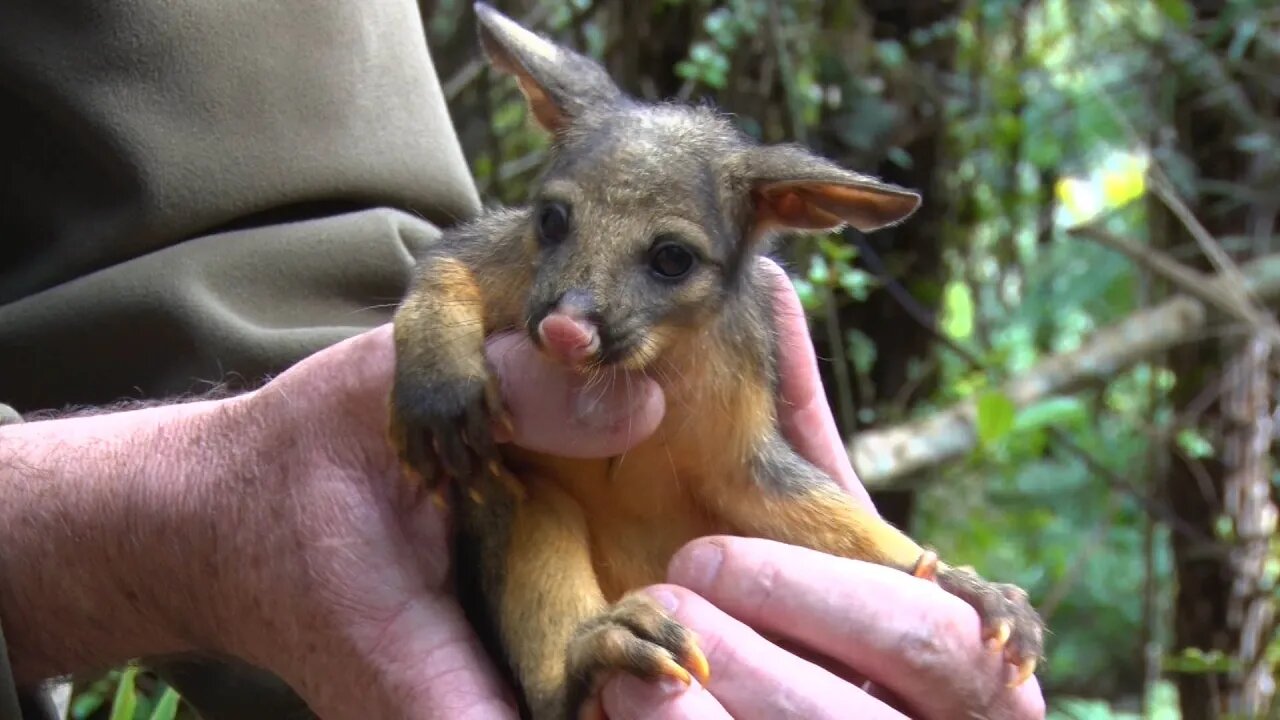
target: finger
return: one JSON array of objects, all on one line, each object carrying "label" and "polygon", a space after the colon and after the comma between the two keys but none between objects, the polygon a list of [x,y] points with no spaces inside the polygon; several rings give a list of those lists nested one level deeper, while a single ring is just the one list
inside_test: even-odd
[{"label": "finger", "polygon": [[[695,633],[712,671],[707,689],[733,718],[744,720],[784,717],[800,717],[817,720],[854,717],[871,719],[890,718],[901,720],[902,715],[826,670],[779,648],[742,622],[686,589],[672,585],[660,585],[647,590],[683,624]],[[699,692],[696,688],[685,692],[690,695]]]},{"label": "finger", "polygon": [[531,450],[569,457],[597,458],[621,454],[651,435],[661,421],[665,407],[663,395],[658,385],[645,375],[620,369],[603,371],[595,376],[580,375],[545,357],[523,335],[508,333],[490,338],[485,351],[501,381],[504,397],[512,414],[514,437],[504,439]]},{"label": "finger", "polygon": [[844,664],[905,700],[926,719],[966,716],[961,710],[993,718],[1041,718],[1045,713],[1039,685],[1033,680],[1012,691],[1005,687],[1010,671],[998,653],[988,652],[981,639],[979,619],[971,607],[929,582],[886,567],[844,559],[767,540],[717,537],[694,541],[677,553],[669,568],[669,581],[689,588],[733,616],[767,634],[784,637]]},{"label": "finger", "polygon": [[647,682],[628,674],[621,674],[606,682],[601,691],[601,698],[606,717],[610,720],[710,720],[724,719],[728,720],[732,717],[710,692],[694,683],[692,687],[674,687],[665,682]]},{"label": "finger", "polygon": [[783,435],[801,455],[828,474],[868,508],[874,510],[870,497],[851,466],[823,388],[804,311],[794,287],[785,272],[772,260],[761,258],[762,267],[771,280],[775,299],[775,321],[777,325],[779,386],[778,412]]}]

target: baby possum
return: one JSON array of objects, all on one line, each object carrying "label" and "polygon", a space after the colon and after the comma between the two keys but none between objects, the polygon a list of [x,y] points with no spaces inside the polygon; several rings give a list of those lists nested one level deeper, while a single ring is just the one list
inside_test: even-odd
[{"label": "baby possum", "polygon": [[[448,234],[422,258],[411,289],[393,318],[397,364],[392,399],[391,439],[416,487],[434,492],[447,481],[455,514],[458,588],[473,622],[520,690],[524,715],[540,720],[573,718],[607,675],[621,670],[645,678],[707,679],[710,669],[692,634],[637,589],[663,581],[670,556],[689,540],[716,533],[763,537],[928,577],[978,610],[985,636],[1002,648],[1016,686],[1032,674],[1042,650],[1042,622],[1023,591],[947,564],[852,499],[781,437],[775,407],[777,360],[770,281],[756,260],[773,234],[833,230],[849,225],[866,233],[907,219],[921,203],[918,194],[847,170],[795,146],[757,144],[710,108],[640,102],[623,94],[596,62],[530,32],[485,4],[476,4],[481,44],[494,67],[516,77],[533,117],[553,138],[548,164],[527,206],[491,211]],[[644,370],[660,381],[668,401],[658,431],[623,456],[597,460],[549,456],[494,442],[491,427],[507,418],[483,349],[488,334],[519,330],[548,355],[585,372]]]}]

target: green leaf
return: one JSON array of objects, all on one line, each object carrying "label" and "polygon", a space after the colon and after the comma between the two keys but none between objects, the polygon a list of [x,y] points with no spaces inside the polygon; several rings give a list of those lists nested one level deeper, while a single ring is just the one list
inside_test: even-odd
[{"label": "green leaf", "polygon": [[1177,434],[1177,444],[1186,455],[1193,459],[1204,459],[1214,457],[1214,448],[1211,442],[1196,430],[1191,428],[1184,428]]},{"label": "green leaf", "polygon": [[972,334],[974,325],[974,301],[972,293],[968,285],[962,282],[953,280],[946,285],[943,298],[943,318],[941,324],[942,330],[955,339],[963,339],[968,337]]},{"label": "green leaf", "polygon": [[822,299],[818,294],[812,283],[808,280],[803,278],[794,278],[791,280],[804,309],[811,312],[821,307]]},{"label": "green leaf", "polygon": [[819,247],[825,255],[835,261],[849,261],[856,257],[858,251],[856,246],[840,242],[836,242],[840,235],[824,235],[819,237],[818,242]]},{"label": "green leaf", "polygon": [[155,708],[150,717],[150,720],[173,720],[176,716],[180,701],[180,697],[177,691],[171,687],[166,687]]},{"label": "green leaf", "polygon": [[1176,26],[1183,29],[1189,27],[1192,17],[1192,13],[1190,5],[1184,0],[1157,0],[1156,4],[1166,18]]},{"label": "green leaf", "polygon": [[865,271],[840,263],[837,269],[838,273],[838,281],[840,285],[850,296],[859,301],[865,301],[871,291],[877,284],[876,278]]},{"label": "green leaf", "polygon": [[137,702],[135,683],[137,672],[137,666],[129,666],[122,674],[116,690],[109,720],[133,720]]},{"label": "green leaf", "polygon": [[821,255],[813,255],[811,258],[811,263],[808,275],[809,281],[815,285],[819,286],[823,286],[827,285],[830,279],[830,272],[828,264],[825,258]]},{"label": "green leaf", "polygon": [[1017,413],[1013,428],[1018,433],[1047,427],[1080,426],[1088,419],[1088,413],[1084,403],[1076,397],[1064,396],[1049,398],[1028,406]]},{"label": "green leaf", "polygon": [[985,446],[989,446],[997,442],[1007,434],[1013,428],[1017,409],[1012,400],[1002,392],[996,391],[990,391],[980,396],[977,402],[977,430],[980,441]]}]

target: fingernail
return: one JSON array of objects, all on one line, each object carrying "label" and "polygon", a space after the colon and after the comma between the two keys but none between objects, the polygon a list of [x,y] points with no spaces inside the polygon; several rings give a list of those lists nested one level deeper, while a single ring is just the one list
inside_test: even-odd
[{"label": "fingernail", "polygon": [[668,590],[662,589],[655,589],[649,591],[650,596],[666,610],[669,612],[674,612],[679,608],[680,602],[678,597],[673,593]]},{"label": "fingernail", "polygon": [[719,542],[711,541],[698,541],[691,549],[679,555],[671,570],[671,581],[695,590],[709,587],[717,576],[723,561],[723,549]]}]

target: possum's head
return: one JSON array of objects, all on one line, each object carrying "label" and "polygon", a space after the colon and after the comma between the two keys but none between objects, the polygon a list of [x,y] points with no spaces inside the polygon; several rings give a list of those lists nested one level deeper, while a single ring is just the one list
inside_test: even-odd
[{"label": "possum's head", "polygon": [[850,225],[866,233],[907,219],[921,203],[917,194],[850,171],[792,145],[767,146],[756,143],[711,109],[681,105],[644,103],[624,95],[598,63],[532,33],[484,3],[476,3],[481,42],[493,66],[516,77],[534,119],[553,137],[548,167],[533,192],[527,237],[537,247],[538,267],[527,311],[528,332],[541,349],[573,365],[588,362],[643,368],[683,335],[706,325],[729,301],[771,234],[789,231],[828,231]]}]

